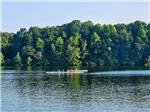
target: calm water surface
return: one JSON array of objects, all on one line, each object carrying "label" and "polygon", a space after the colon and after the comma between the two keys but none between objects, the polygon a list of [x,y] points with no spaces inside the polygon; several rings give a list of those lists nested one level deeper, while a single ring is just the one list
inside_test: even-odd
[{"label": "calm water surface", "polygon": [[[42,71],[38,72],[28,72],[20,71],[22,72],[6,70],[1,73],[1,111],[4,112],[150,112],[150,75],[142,75],[134,76],[132,72],[132,76],[124,76],[122,77],[117,74],[116,76],[103,74],[102,76],[96,72],[96,74],[66,75],[50,74],[46,74]],[[144,73],[147,74],[147,72]]]}]

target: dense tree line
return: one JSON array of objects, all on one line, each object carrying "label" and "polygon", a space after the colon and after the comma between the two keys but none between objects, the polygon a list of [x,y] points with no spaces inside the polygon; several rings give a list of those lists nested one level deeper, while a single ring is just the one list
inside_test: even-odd
[{"label": "dense tree line", "polygon": [[126,24],[105,25],[97,24],[93,24],[90,20],[82,23],[78,20],[75,20],[70,23],[64,24],[60,26],[55,26],[42,28],[36,27],[30,27],[29,30],[22,28],[16,33],[1,32],[1,45],[0,60],[1,64],[5,66],[12,65],[38,65],[61,66],[146,66],[150,66],[150,24],[140,21],[135,21],[134,23]]}]

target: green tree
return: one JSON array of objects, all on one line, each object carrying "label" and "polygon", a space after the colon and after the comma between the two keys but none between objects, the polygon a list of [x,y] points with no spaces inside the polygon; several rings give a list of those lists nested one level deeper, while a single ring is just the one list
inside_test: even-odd
[{"label": "green tree", "polygon": [[26,61],[28,57],[29,57],[33,58],[35,54],[35,50],[36,51],[31,45],[26,45],[28,46],[24,46],[21,50],[20,52],[22,57],[22,61],[26,64],[27,61]]},{"label": "green tree", "polygon": [[79,20],[73,20],[71,23],[70,22],[66,28],[66,32],[70,35],[68,36],[74,36],[75,34],[80,32],[80,24],[81,24]]},{"label": "green tree", "polygon": [[31,62],[35,65],[42,65],[43,64],[42,61],[43,59],[42,52],[38,51],[37,50],[34,54],[33,58],[32,59],[33,61]]},{"label": "green tree", "polygon": [[91,35],[91,34],[93,31],[93,23],[90,21],[85,21],[87,22],[83,22],[81,25],[81,35],[83,39],[88,39]]},{"label": "green tree", "polygon": [[80,48],[75,48],[70,45],[68,45],[67,50],[67,61],[70,66],[77,66],[81,65],[80,54]]},{"label": "green tree", "polygon": [[13,59],[13,64],[16,65],[22,65],[22,60],[20,56],[20,53],[18,51],[16,55]]},{"label": "green tree", "polygon": [[4,65],[21,65],[19,64],[28,65],[39,65],[62,66],[77,66],[81,65],[100,66],[108,66],[112,65],[119,66],[143,66],[148,61],[147,59],[145,63],[145,58],[150,56],[150,24],[140,21],[136,21],[132,23],[127,24],[103,25],[98,23],[94,25],[91,21],[81,22],[78,20],[73,20],[72,22],[58,26],[47,27],[43,28],[35,27],[30,27],[29,30],[22,28],[16,33],[1,32],[1,63]]},{"label": "green tree", "polygon": [[40,51],[42,51],[42,50],[44,46],[44,41],[40,38],[38,38],[36,42],[36,44],[35,48]]},{"label": "green tree", "polygon": [[148,56],[148,58],[146,60],[145,66],[150,67],[150,56]]},{"label": "green tree", "polygon": [[0,65],[3,65],[5,62],[4,57],[1,51],[0,54]]},{"label": "green tree", "polygon": [[27,64],[28,66],[32,65],[32,58],[29,56],[27,59]]},{"label": "green tree", "polygon": [[81,43],[81,48],[80,46],[81,50],[81,59],[84,60],[84,59],[88,54],[87,45],[87,41],[86,40],[82,40]]}]

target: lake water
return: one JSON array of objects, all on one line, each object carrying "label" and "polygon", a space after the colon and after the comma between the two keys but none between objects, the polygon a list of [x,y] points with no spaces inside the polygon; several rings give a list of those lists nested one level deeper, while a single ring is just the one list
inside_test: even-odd
[{"label": "lake water", "polygon": [[111,71],[107,72],[99,72],[95,71],[94,73],[86,74],[58,75],[60,74],[45,74],[44,71],[22,71],[8,70],[4,70],[1,74],[1,112],[150,112],[150,70],[142,71],[116,71],[111,73]]}]

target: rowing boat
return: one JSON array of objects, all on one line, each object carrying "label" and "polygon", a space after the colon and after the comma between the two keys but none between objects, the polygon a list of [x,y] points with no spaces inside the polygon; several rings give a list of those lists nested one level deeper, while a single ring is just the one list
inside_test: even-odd
[{"label": "rowing boat", "polygon": [[47,71],[46,74],[76,74],[87,73],[89,71],[87,70],[68,70],[66,71]]}]

